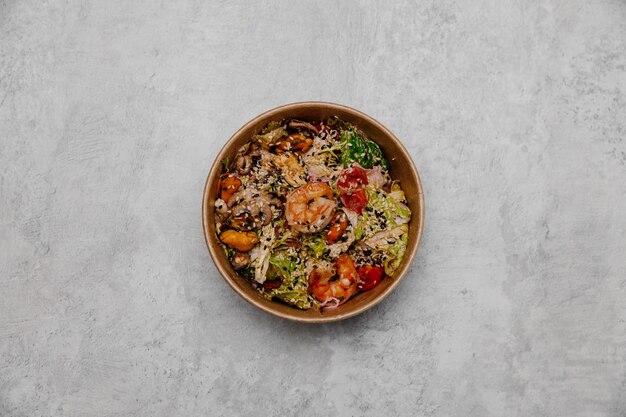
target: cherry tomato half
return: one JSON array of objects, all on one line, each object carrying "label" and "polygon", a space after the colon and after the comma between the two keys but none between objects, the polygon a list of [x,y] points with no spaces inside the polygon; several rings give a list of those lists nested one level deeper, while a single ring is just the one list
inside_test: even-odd
[{"label": "cherry tomato half", "polygon": [[345,193],[349,193],[363,185],[368,185],[368,180],[366,171],[362,168],[358,166],[354,166],[343,171],[340,175],[337,181],[337,188],[340,192]]},{"label": "cherry tomato half", "polygon": [[345,193],[340,195],[341,201],[346,208],[355,212],[361,214],[363,210],[367,204],[367,196],[365,191],[362,187],[358,187],[350,194]]},{"label": "cherry tomato half", "polygon": [[384,276],[384,271],[382,267],[369,265],[366,265],[358,268],[359,280],[357,284],[357,288],[362,291],[366,291],[371,289],[377,286],[382,280]]}]

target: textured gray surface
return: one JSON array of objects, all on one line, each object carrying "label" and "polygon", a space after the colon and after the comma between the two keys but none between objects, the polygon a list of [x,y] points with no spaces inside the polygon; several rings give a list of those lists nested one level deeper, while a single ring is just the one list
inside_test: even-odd
[{"label": "textured gray surface", "polygon": [[[0,10],[0,416],[385,415],[478,416],[626,416],[626,3],[622,1],[516,1],[346,2],[223,2],[4,1]],[[205,247],[200,222],[200,201],[205,176],[220,145],[244,122],[274,105],[309,99],[335,101],[353,106],[373,115],[403,139],[420,170],[426,191],[427,215],[423,242],[409,277],[389,299],[365,315],[336,325],[298,326],[258,312],[236,296],[219,277]]]}]

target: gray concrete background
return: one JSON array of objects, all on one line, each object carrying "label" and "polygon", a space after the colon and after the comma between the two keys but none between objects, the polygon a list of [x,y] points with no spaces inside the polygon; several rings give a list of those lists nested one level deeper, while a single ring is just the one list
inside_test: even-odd
[{"label": "gray concrete background", "polygon": [[[411,416],[626,416],[626,5],[625,1],[501,1],[271,2],[201,1],[156,2],[0,0],[0,416],[249,416],[266,415]],[[299,100],[334,100],[360,109],[379,119],[404,141],[420,170],[426,191],[427,215],[423,242],[408,278],[388,300],[363,316],[334,325],[302,326],[271,317],[248,306],[221,280],[205,248],[200,221],[200,202],[205,176],[219,147],[241,124],[268,108]]]}]

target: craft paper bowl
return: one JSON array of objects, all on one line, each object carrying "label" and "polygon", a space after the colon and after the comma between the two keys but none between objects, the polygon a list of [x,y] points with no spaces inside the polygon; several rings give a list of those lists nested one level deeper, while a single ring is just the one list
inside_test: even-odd
[{"label": "craft paper bowl", "polygon": [[[226,143],[216,157],[207,178],[202,203],[202,216],[205,239],[211,256],[218,270],[232,289],[247,301],[261,310],[282,318],[298,322],[318,323],[338,321],[355,316],[373,307],[389,295],[399,284],[406,274],[415,257],[422,234],[424,222],[424,201],[422,187],[417,170],[409,154],[398,138],[382,125],[371,117],[357,110],[341,105],[322,102],[300,102],[285,105],[268,111],[254,118],[238,130]],[[393,178],[399,180],[413,215],[409,225],[409,234],[407,248],[402,263],[392,276],[386,278],[374,289],[360,293],[338,307],[320,310],[300,310],[278,301],[270,301],[265,299],[252,288],[251,284],[237,274],[231,266],[220,244],[215,232],[214,213],[214,203],[217,193],[217,181],[221,171],[221,161],[227,158],[231,162],[238,149],[271,121],[294,118],[304,120],[324,120],[334,116],[355,125],[382,148],[390,163],[390,173]]]}]

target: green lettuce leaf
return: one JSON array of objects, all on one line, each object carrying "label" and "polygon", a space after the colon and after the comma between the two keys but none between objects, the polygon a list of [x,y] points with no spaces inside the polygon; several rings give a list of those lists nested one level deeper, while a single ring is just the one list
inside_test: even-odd
[{"label": "green lettuce leaf", "polygon": [[322,235],[311,235],[304,241],[304,245],[307,250],[314,258],[321,258],[324,254],[325,250],[327,249],[327,245],[325,239]]},{"label": "green lettuce leaf", "polygon": [[268,294],[270,297],[274,297],[281,300],[286,303],[293,305],[301,309],[307,309],[312,307],[313,301],[308,293],[307,282],[304,272],[303,267],[299,266],[295,257],[292,257],[288,251],[281,251],[273,253],[269,260],[271,273],[280,275],[282,279],[282,283],[280,287],[270,290]]},{"label": "green lettuce leaf", "polygon": [[287,136],[288,132],[282,127],[280,123],[273,121],[268,124],[259,134],[254,135],[252,139],[260,142],[263,146],[267,146],[283,136]]}]

